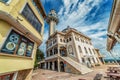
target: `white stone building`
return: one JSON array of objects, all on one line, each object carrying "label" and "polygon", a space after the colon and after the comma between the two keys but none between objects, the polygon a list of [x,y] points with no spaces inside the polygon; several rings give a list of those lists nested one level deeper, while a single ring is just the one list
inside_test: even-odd
[{"label": "white stone building", "polygon": [[61,31],[55,31],[55,26],[58,22],[58,18],[54,10],[53,11],[52,9],[47,18],[47,21],[50,26],[49,33],[49,37],[47,41],[46,42],[46,57],[44,63],[41,62],[43,68],[43,65],[45,69],[49,69],[59,71],[59,72],[62,71],[81,74],[83,74],[93,71],[89,68],[94,67],[96,66],[94,65],[98,65],[102,63],[101,62],[98,56],[98,53],[96,53],[96,49],[93,46],[91,42],[91,39],[87,36],[77,30],[73,28],[70,28],[69,26],[65,29]]}]

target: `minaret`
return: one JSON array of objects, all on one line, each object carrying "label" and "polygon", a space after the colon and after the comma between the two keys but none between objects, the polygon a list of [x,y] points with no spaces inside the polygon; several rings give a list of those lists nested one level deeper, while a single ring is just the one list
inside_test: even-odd
[{"label": "minaret", "polygon": [[46,19],[46,21],[49,25],[49,36],[51,36],[55,31],[55,27],[59,20],[58,21],[58,17],[55,11],[55,10],[52,9],[49,13]]}]

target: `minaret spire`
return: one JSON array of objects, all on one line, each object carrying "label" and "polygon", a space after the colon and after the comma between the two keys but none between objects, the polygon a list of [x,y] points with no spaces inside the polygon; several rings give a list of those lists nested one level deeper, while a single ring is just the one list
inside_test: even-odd
[{"label": "minaret spire", "polygon": [[57,24],[59,20],[57,15],[55,11],[55,10],[52,9],[49,13],[47,17],[46,21],[49,25],[49,36],[51,36],[55,31],[55,27]]}]

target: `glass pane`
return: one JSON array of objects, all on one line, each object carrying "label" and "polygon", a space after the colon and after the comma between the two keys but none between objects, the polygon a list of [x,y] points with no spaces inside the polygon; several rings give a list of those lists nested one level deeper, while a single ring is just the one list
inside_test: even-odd
[{"label": "glass pane", "polygon": [[[38,19],[33,12],[28,4],[27,3],[24,9],[23,8],[22,14],[29,22],[39,33],[41,33],[41,29],[42,25]],[[40,26],[37,26],[38,25]]]},{"label": "glass pane", "polygon": [[23,38],[22,38],[18,49],[17,54],[23,56],[25,53],[27,44],[25,43],[27,43],[27,39]]},{"label": "glass pane", "polygon": [[33,50],[33,48],[34,44],[31,42],[29,42],[27,48],[26,56],[30,57]]},{"label": "glass pane", "polygon": [[4,45],[1,51],[1,52],[5,52],[8,53],[13,54],[14,51],[16,47],[16,44],[18,44],[19,38],[20,37],[16,32],[12,31],[11,32],[6,40]]}]

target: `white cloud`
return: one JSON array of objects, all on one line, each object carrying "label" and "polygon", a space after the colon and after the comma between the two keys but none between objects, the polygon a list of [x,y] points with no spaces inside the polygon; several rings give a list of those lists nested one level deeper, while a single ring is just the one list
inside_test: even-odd
[{"label": "white cloud", "polygon": [[[93,14],[92,13],[92,17],[96,17],[95,16],[100,7],[100,3],[102,2],[106,2],[103,0],[84,0],[84,2],[80,2],[78,3],[79,0],[62,0],[64,5],[62,6],[61,7],[58,13],[59,18],[59,22],[57,26],[56,25],[56,29],[60,31],[67,27],[68,25],[74,28],[75,28],[84,34],[89,35],[90,38],[92,38],[93,45],[97,48],[100,48],[101,49],[101,53],[107,55],[105,56],[109,56],[108,52],[106,50],[106,40],[105,38],[101,38],[101,36],[105,36],[106,34],[106,32],[108,24],[107,25],[109,18],[109,12],[103,12],[105,13],[98,16],[101,16],[101,20],[93,24],[89,24],[85,23],[85,20],[87,16],[88,18],[87,14],[95,7],[97,7],[97,8]],[[48,36],[48,32],[46,32],[44,36],[44,40],[42,46],[40,48],[44,51],[43,49],[45,48],[45,41],[47,40]],[[99,32],[94,33],[90,32],[90,30],[96,30]],[[46,1],[48,1],[46,0],[41,0],[45,2]],[[100,31],[102,30],[104,29],[104,31]],[[49,2],[50,0],[48,0]],[[54,1],[52,0],[50,1]],[[71,7],[72,5],[72,9]]]}]

